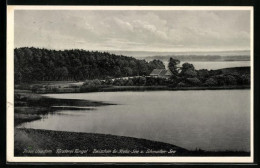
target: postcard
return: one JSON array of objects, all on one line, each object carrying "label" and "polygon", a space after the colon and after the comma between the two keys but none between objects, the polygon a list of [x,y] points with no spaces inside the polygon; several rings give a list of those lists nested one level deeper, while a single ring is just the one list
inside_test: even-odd
[{"label": "postcard", "polygon": [[7,161],[11,163],[20,162],[73,162],[102,163],[218,163],[252,163],[254,158],[253,123],[253,7],[247,6],[232,7],[174,6],[23,6],[8,5],[7,10]]}]

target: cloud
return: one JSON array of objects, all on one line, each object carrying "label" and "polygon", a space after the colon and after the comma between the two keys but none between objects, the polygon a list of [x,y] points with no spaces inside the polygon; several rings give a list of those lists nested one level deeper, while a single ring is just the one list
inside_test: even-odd
[{"label": "cloud", "polygon": [[24,11],[15,11],[15,47],[30,46],[62,49],[71,48],[79,48],[93,50],[104,50],[108,49],[115,50],[145,50],[149,51],[153,50],[168,51],[180,50],[215,49],[219,50],[234,49],[248,49],[250,46],[250,15],[249,11],[151,11],[72,11],[36,11],[32,10]]},{"label": "cloud", "polygon": [[114,19],[117,25],[123,30],[125,30],[133,32],[134,29],[132,25],[128,22],[121,20],[117,18]]}]

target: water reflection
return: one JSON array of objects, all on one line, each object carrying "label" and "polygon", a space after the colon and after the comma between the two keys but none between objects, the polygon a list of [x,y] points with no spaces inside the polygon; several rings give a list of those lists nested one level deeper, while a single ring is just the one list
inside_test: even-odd
[{"label": "water reflection", "polygon": [[180,146],[189,149],[193,149],[198,148],[206,150],[239,150],[250,151],[250,90],[215,90],[213,91],[160,91],[138,92],[114,92],[67,94],[49,94],[50,97],[59,98],[81,99],[116,103],[121,105],[98,106],[95,110],[63,110],[48,114],[44,119],[23,124],[23,127],[29,128],[92,133],[99,133],[135,137],[164,142]]}]

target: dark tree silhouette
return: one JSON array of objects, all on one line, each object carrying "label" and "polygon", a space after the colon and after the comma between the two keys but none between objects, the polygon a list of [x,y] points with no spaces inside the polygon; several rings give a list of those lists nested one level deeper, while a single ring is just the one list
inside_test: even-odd
[{"label": "dark tree silhouette", "polygon": [[178,75],[178,69],[177,65],[180,64],[180,61],[176,59],[170,58],[168,66],[169,70],[174,74],[172,75]]},{"label": "dark tree silhouette", "polygon": [[197,73],[193,65],[193,64],[188,63],[184,63],[182,66],[181,71],[181,76],[188,77],[196,77],[197,75]]},{"label": "dark tree silhouette", "polygon": [[111,54],[107,52],[88,51],[82,50],[68,50],[60,51],[44,49],[23,47],[25,48],[18,48],[14,50],[14,62],[15,66],[14,71],[15,79],[15,83],[26,83],[34,81],[56,81],[61,80],[65,81],[72,80],[77,80],[75,81],[90,79],[104,79],[107,77],[115,78],[113,77],[138,76],[149,75],[152,70],[156,68],[165,68],[163,62],[158,60],[154,60],[150,62],[143,60],[138,60],[134,58],[120,55]]}]

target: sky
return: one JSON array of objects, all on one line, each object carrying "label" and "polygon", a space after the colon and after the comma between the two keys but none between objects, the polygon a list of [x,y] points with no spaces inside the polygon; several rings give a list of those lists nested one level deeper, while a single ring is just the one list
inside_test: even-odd
[{"label": "sky", "polygon": [[36,47],[61,50],[68,49],[102,50],[135,51],[175,52],[188,51],[214,51],[237,50],[250,50],[250,11],[227,10],[219,11],[202,11],[172,10],[166,11],[150,10],[146,11],[128,10],[121,11],[111,10],[83,10],[79,11],[75,10],[66,11],[54,10],[16,10],[14,24],[15,28],[14,45],[16,48],[21,47]]}]

